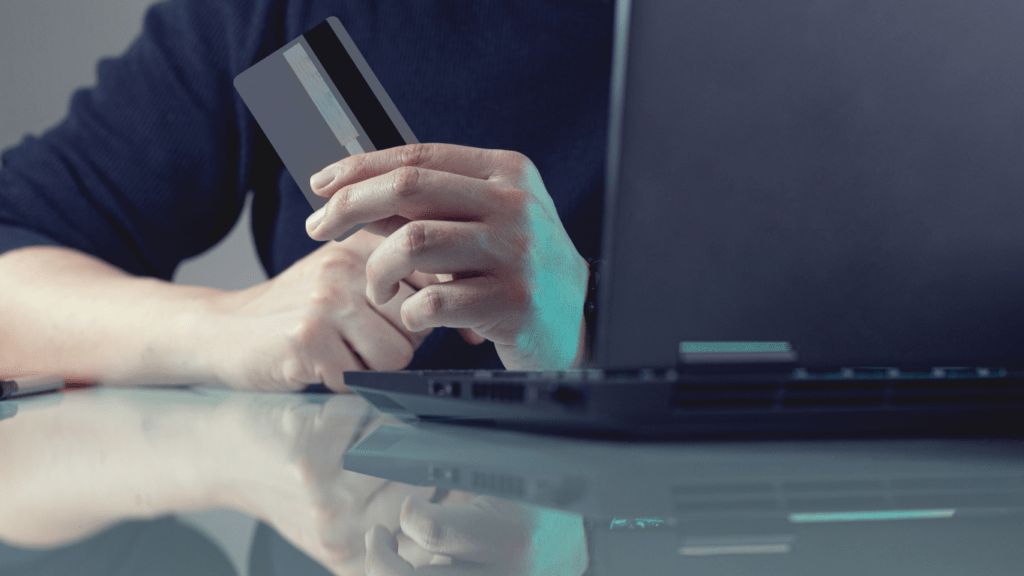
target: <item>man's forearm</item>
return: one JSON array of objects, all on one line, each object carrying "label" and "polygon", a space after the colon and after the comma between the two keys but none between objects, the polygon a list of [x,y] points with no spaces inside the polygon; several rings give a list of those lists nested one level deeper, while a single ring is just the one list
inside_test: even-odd
[{"label": "man's forearm", "polygon": [[214,378],[201,353],[205,342],[212,337],[212,328],[207,318],[215,312],[217,299],[222,292],[208,288],[177,285],[155,279],[132,276],[96,258],[71,249],[52,247],[32,247],[8,252],[0,258],[0,377],[42,373],[58,373],[67,378],[114,384],[163,384],[203,382]]},{"label": "man's forearm", "polygon": [[169,401],[158,394],[149,401],[125,401],[83,393],[69,393],[60,405],[37,411],[28,410],[0,423],[0,488],[5,496],[0,502],[0,540],[26,547],[55,547],[79,540],[121,520],[153,518],[173,512],[220,508],[216,490],[219,457],[211,448],[216,437],[207,425],[215,408],[207,403],[189,404],[176,397]]}]

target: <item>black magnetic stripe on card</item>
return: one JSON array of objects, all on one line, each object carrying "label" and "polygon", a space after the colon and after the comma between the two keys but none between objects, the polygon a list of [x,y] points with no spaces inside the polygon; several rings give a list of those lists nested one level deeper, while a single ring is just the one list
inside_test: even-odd
[{"label": "black magnetic stripe on card", "polygon": [[380,150],[405,144],[404,140],[328,22],[324,21],[303,35],[329,77],[341,93],[352,112],[356,117],[376,149]]}]

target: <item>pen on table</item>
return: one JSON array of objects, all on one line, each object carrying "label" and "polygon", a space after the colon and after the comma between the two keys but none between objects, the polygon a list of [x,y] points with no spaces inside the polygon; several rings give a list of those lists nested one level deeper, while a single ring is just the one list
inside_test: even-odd
[{"label": "pen on table", "polygon": [[47,375],[43,376],[26,377],[0,381],[0,400],[20,396],[58,390],[65,386],[65,380],[59,375]]}]

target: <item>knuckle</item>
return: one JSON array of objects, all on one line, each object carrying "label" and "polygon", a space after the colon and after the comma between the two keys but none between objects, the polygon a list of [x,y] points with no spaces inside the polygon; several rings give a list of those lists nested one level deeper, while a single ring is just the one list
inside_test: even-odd
[{"label": "knuckle", "polygon": [[508,170],[516,170],[521,164],[523,155],[513,150],[499,150],[497,153],[500,163]]},{"label": "knuckle", "polygon": [[362,551],[351,543],[339,539],[334,533],[336,530],[332,527],[322,532],[318,532],[316,536],[318,547],[325,551],[328,561],[332,564],[344,564],[357,558]]},{"label": "knuckle", "polygon": [[533,196],[528,192],[519,188],[511,188],[501,192],[499,195],[502,200],[506,210],[514,214],[523,214],[527,212]]},{"label": "knuckle", "polygon": [[348,302],[346,291],[342,289],[336,278],[337,274],[333,274],[328,271],[323,271],[317,278],[309,294],[309,300],[312,310],[329,310],[346,306]]},{"label": "knuckle", "polygon": [[401,151],[400,160],[402,165],[417,167],[422,166],[428,161],[430,152],[428,145],[420,143],[404,146]]},{"label": "knuckle", "polygon": [[439,290],[435,289],[429,289],[425,291],[424,298],[423,313],[428,317],[433,317],[438,315],[445,310],[445,300]]},{"label": "knuckle", "polygon": [[422,325],[429,326],[436,325],[434,320],[446,307],[445,298],[435,286],[430,286],[420,291],[417,295],[423,295],[415,300],[407,300],[400,312],[404,324],[411,327]]},{"label": "knuckle", "polygon": [[417,191],[417,185],[420,175],[420,169],[412,166],[403,166],[396,169],[393,174],[392,186],[394,194],[399,197],[408,197],[414,195]]},{"label": "knuckle", "polygon": [[498,292],[500,299],[504,300],[504,304],[512,309],[517,310],[525,309],[529,307],[531,303],[531,292],[524,282],[519,280],[512,280],[501,286]]},{"label": "knuckle", "polygon": [[336,253],[325,259],[324,263],[321,269],[321,276],[320,280],[324,281],[333,276],[339,273],[344,274],[355,274],[359,273],[363,266],[362,259],[347,250],[343,250]]},{"label": "knuckle", "polygon": [[337,291],[330,283],[324,282],[319,282],[310,293],[309,297],[311,305],[317,308],[329,308],[337,301],[338,297]]},{"label": "knuckle", "polygon": [[307,461],[291,462],[286,468],[287,472],[296,479],[305,490],[312,491],[316,489],[319,479],[314,468]]},{"label": "knuckle", "polygon": [[409,256],[416,257],[424,252],[427,239],[427,228],[425,223],[421,221],[412,221],[405,225],[405,229],[402,238],[402,247]]},{"label": "knuckle", "polygon": [[323,327],[322,323],[318,318],[311,316],[304,316],[298,323],[290,338],[291,348],[290,352],[294,356],[299,356],[312,345],[316,343],[320,337]]},{"label": "knuckle", "polygon": [[351,188],[347,186],[340,189],[330,198],[326,207],[326,212],[324,217],[325,221],[330,214],[344,214],[349,210],[352,201]]},{"label": "knuckle", "polygon": [[512,174],[522,175],[527,173],[534,168],[532,161],[525,155],[516,151],[501,151],[501,161]]},{"label": "knuckle", "polygon": [[522,270],[526,268],[528,263],[528,255],[532,252],[534,247],[532,238],[518,227],[505,236],[505,241],[509,251],[507,263],[513,270]]},{"label": "knuckle", "polygon": [[[314,527],[319,535],[322,536],[329,531],[332,526],[338,519],[338,514],[333,508],[320,498],[313,496],[309,502],[309,513]],[[318,486],[314,485],[307,487],[311,490],[315,490]]]},{"label": "knuckle", "polygon": [[279,382],[287,389],[296,388],[302,383],[310,379],[311,376],[295,347],[291,346],[284,360],[281,364]]}]

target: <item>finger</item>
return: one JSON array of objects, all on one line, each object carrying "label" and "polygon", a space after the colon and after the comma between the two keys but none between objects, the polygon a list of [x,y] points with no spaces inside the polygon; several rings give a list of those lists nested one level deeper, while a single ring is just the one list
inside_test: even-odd
[{"label": "finger", "polygon": [[344,384],[344,370],[366,370],[365,366],[340,334],[329,325],[320,323],[307,325],[290,335],[298,352],[295,356],[285,361],[282,367],[283,378],[292,385],[307,384],[323,384],[332,390],[340,392],[350,391]]},{"label": "finger", "polygon": [[399,216],[410,220],[427,219],[481,220],[502,209],[506,202],[499,202],[505,195],[510,200],[517,200],[519,192],[504,189],[498,184],[450,173],[421,168],[403,167],[390,172],[351,184],[338,190],[318,212],[322,212],[322,217],[309,219],[307,230],[311,238],[321,240],[333,238],[356,225],[389,219]]},{"label": "finger", "polygon": [[472,178],[487,179],[494,175],[496,166],[504,166],[510,163],[503,161],[520,155],[511,152],[484,149],[448,144],[411,144],[347,157],[329,166],[311,178],[311,189],[320,196],[329,197],[342,187],[387,173],[401,167],[415,167],[453,173]]},{"label": "finger", "polygon": [[430,327],[415,331],[408,329],[402,319],[401,307],[407,299],[417,293],[417,289],[403,281],[400,286],[397,296],[381,306],[368,301],[368,304],[376,309],[380,315],[406,336],[411,343],[414,349],[419,347],[419,346],[431,331]]},{"label": "finger", "polygon": [[331,391],[342,393],[352,393],[345,383],[344,376],[344,371],[364,371],[370,369],[346,341],[338,335],[337,343],[327,358],[331,359],[329,367],[324,369],[321,383]]},{"label": "finger", "polygon": [[487,339],[480,335],[473,330],[468,328],[458,328],[457,330],[464,340],[468,343],[475,346],[481,344]]},{"label": "finger", "polygon": [[367,301],[365,307],[359,307],[351,311],[338,312],[334,320],[335,324],[353,350],[365,364],[368,369],[382,371],[402,369],[411,361],[414,349],[412,332],[404,327],[398,328]]},{"label": "finger", "polygon": [[410,221],[409,219],[401,216],[393,216],[384,219],[369,223],[366,226],[363,230],[378,236],[387,237]]},{"label": "finger", "polygon": [[417,220],[407,224],[383,241],[367,261],[367,296],[376,303],[381,304],[391,299],[399,290],[399,281],[417,271],[424,273],[487,272],[498,264],[499,258],[488,249],[494,242],[488,242],[489,228],[484,224],[472,222],[454,222],[430,220]]},{"label": "finger", "polygon": [[445,557],[432,554],[417,545],[396,526],[396,530],[395,535],[398,542],[398,554],[416,568],[434,563],[441,563],[446,559],[448,564],[451,560]]},{"label": "finger", "polygon": [[[503,343],[503,335],[490,330],[499,319],[506,317],[511,313],[526,306],[529,295],[515,282],[503,283],[491,276],[484,275],[428,286],[408,298],[401,307],[402,320],[407,328],[414,331],[443,326],[454,328],[472,328],[479,334],[487,334],[487,338],[498,343]],[[512,335],[519,326],[504,326],[501,331]]]},{"label": "finger", "polygon": [[338,259],[346,259],[350,258],[354,261],[365,261],[383,240],[382,236],[369,232],[364,228],[340,242],[328,242],[323,244],[316,252],[323,251]]},{"label": "finger", "polygon": [[366,553],[365,568],[367,576],[410,576],[414,574],[414,567],[398,555],[398,542],[394,535],[383,526],[376,525],[367,532],[365,536]]},{"label": "finger", "polygon": [[402,280],[406,283],[410,285],[413,289],[417,291],[430,285],[450,280],[452,278],[442,279],[437,275],[418,272],[414,272]]},{"label": "finger", "polygon": [[420,547],[436,555],[448,556],[461,561],[481,563],[494,563],[508,557],[510,552],[521,549],[525,545],[520,532],[518,537],[509,520],[494,512],[472,504],[464,505],[437,505],[419,497],[409,496],[403,503],[400,516],[401,531]]}]

